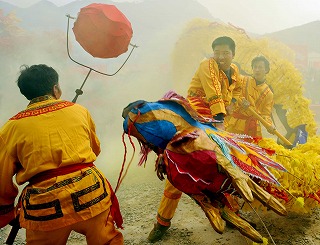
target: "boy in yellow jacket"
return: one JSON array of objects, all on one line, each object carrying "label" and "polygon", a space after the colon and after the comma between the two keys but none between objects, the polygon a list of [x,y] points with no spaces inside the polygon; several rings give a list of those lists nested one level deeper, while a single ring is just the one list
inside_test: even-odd
[{"label": "boy in yellow jacket", "polygon": [[270,69],[269,61],[263,56],[256,56],[251,63],[253,74],[252,76],[244,76],[241,88],[242,88],[239,98],[234,104],[234,111],[225,118],[225,123],[226,131],[234,133],[249,135],[253,137],[262,137],[261,126],[257,118],[246,108],[249,106],[266,121],[270,124],[270,132],[272,132],[273,125],[271,115],[274,102],[273,97],[273,93],[269,86],[266,83],[266,75]]}]

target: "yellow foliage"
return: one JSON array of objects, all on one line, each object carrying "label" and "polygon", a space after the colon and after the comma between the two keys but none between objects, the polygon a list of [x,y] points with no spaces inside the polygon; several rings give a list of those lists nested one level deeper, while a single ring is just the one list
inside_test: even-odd
[{"label": "yellow foliage", "polygon": [[277,144],[273,139],[264,139],[258,143],[262,147],[275,150],[276,154],[272,158],[286,168],[288,172],[277,171],[273,169],[271,171],[277,178],[281,185],[281,187],[288,191],[295,199],[285,205],[292,211],[303,213],[309,211],[314,207],[319,205],[319,203],[313,196],[317,197],[317,194],[320,189],[319,179],[320,177],[320,139],[317,135],[308,139],[307,143],[299,145],[290,150],[286,149],[282,146]]}]

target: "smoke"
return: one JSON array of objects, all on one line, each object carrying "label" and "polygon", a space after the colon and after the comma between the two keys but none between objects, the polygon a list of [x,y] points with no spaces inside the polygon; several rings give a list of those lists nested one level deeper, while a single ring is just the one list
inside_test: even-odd
[{"label": "smoke", "polygon": [[[123,68],[115,76],[105,76],[92,71],[82,89],[84,93],[78,97],[77,103],[86,107],[90,112],[95,122],[97,133],[101,143],[101,152],[95,164],[105,173],[114,187],[124,161],[125,149],[122,141],[123,127],[122,109],[132,102],[141,99],[149,101],[155,101],[161,98],[172,86],[170,79],[170,54],[172,46],[169,42],[158,41],[156,38],[146,46],[139,44]],[[29,101],[21,95],[15,82],[19,74],[19,69],[21,65],[47,64],[55,69],[59,75],[59,82],[63,93],[61,98],[70,101],[75,97],[75,90],[81,86],[90,69],[77,65],[68,58],[66,48],[66,34],[62,31],[30,33],[26,31],[18,37],[11,37],[15,42],[6,50],[1,50],[2,56],[0,69],[3,76],[0,86],[0,120],[1,126],[11,117],[20,111],[25,109]],[[126,58],[130,51],[114,59],[99,59],[89,56],[76,42],[69,32],[70,54],[76,61],[105,73],[112,74],[119,68]],[[148,178],[156,178],[153,168],[155,156],[152,152],[145,168],[137,166],[140,149],[138,143],[134,140],[136,149],[135,155],[127,175],[123,183],[134,180],[141,181],[142,175]],[[128,149],[126,167],[133,153],[132,147],[126,138]]]}]

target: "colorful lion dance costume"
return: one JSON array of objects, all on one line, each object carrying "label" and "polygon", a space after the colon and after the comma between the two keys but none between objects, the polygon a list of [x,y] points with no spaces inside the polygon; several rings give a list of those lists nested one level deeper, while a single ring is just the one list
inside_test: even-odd
[{"label": "colorful lion dance costume", "polygon": [[276,198],[260,186],[271,185],[273,189],[278,188],[279,183],[269,170],[269,168],[281,171],[287,170],[268,156],[274,152],[258,146],[251,137],[233,134],[217,130],[209,119],[203,118],[196,114],[184,98],[174,93],[168,93],[164,98],[156,102],[137,101],[127,106],[123,112],[125,132],[130,136],[136,137],[140,143],[144,154],[141,159],[146,159],[146,155],[152,150],[159,156],[156,165],[159,177],[163,178],[162,173],[166,174],[169,181],[178,189],[193,198],[205,213],[212,226],[218,233],[222,233],[225,227],[225,221],[232,223],[242,234],[259,243],[263,242],[262,236],[247,222],[236,213],[240,210],[238,200],[241,196],[247,202],[251,203],[256,199],[279,215],[286,215],[286,209]]}]

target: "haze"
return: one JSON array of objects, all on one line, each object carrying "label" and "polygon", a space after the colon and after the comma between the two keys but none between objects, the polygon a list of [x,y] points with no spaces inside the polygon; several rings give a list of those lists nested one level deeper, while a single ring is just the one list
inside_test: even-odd
[{"label": "haze", "polygon": [[[241,0],[243,1],[226,0],[222,1],[218,0],[185,0],[188,1],[197,1],[207,8],[214,17],[220,19],[226,23],[231,23],[234,25],[244,29],[248,32],[259,34],[274,32],[312,22],[320,19],[320,1],[316,0],[309,0],[305,1],[301,0]],[[41,0],[1,0],[22,7],[27,7]],[[76,0],[47,0],[59,6],[62,6]],[[109,2],[143,2],[143,0],[115,0]]]},{"label": "haze", "polygon": [[[102,153],[98,160],[106,173],[114,172],[114,178],[119,173],[124,153],[121,136],[123,131],[121,114],[124,107],[133,101],[141,99],[151,101],[159,100],[162,95],[172,88],[170,56],[182,28],[181,26],[169,24],[162,29],[157,25],[152,25],[144,22],[145,16],[136,21],[139,25],[134,26],[134,38],[133,42],[140,46],[133,53],[128,62],[120,72],[115,77],[108,77],[92,73],[84,87],[84,93],[76,102],[87,107],[91,113],[96,123],[98,135],[102,145]],[[80,87],[88,71],[69,60],[66,53],[65,24],[66,19],[63,19],[63,25],[61,29],[45,33],[27,31],[22,37],[19,32],[13,41],[2,44],[0,72],[3,76],[0,85],[0,125],[16,113],[26,107],[28,101],[20,95],[17,87],[14,82],[17,77],[20,65],[25,64],[30,65],[44,63],[54,67],[60,75],[60,80],[63,91],[63,99],[72,100],[75,94],[75,89]],[[210,0],[197,0],[208,8],[214,18],[218,18],[226,23],[230,22],[234,25],[242,28],[251,33],[262,34],[303,24],[317,19],[316,11],[320,11],[320,3],[310,0],[308,5],[299,6],[300,1],[279,0],[261,1],[250,0],[238,1],[238,7],[229,0],[222,1]],[[103,60],[95,59],[86,54],[87,58],[82,61],[87,64],[96,64],[99,69],[108,67],[108,72],[114,72],[128,54],[115,59],[116,63],[114,68],[109,60]],[[6,0],[7,2],[24,7],[30,6],[39,0]],[[75,56],[82,51],[76,48],[77,43],[70,33],[71,42],[73,49],[71,54]],[[73,1],[67,0],[49,0],[57,5],[61,6]],[[141,176],[143,169],[132,166],[130,173],[141,172],[136,176]],[[156,3],[169,2],[173,0],[163,0]],[[162,15],[159,15],[157,21],[162,21]],[[186,79],[185,91],[190,77]],[[196,0],[183,0],[189,3]],[[176,17],[174,12],[172,10],[172,16]],[[152,169],[153,162],[149,164]],[[194,12],[194,9],[188,10]],[[137,161],[132,164],[136,165]],[[138,35],[142,33],[146,35]]]}]

